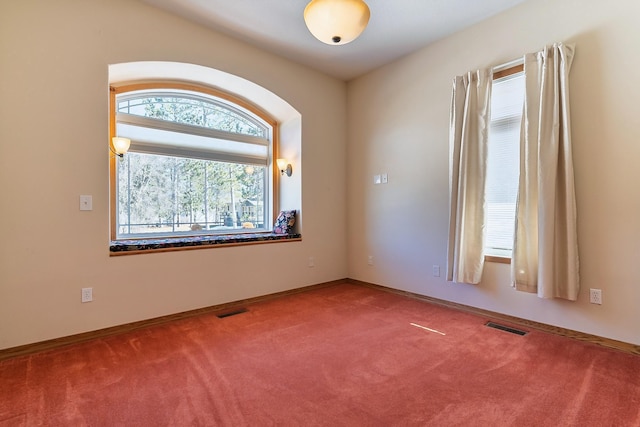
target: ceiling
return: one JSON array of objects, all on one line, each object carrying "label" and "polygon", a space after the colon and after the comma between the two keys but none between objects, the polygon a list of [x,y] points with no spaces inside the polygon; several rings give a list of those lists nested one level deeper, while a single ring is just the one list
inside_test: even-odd
[{"label": "ceiling", "polygon": [[142,0],[150,4],[271,52],[343,80],[349,80],[365,73],[514,6],[526,0],[366,0],[371,12],[369,25],[358,39],[348,44],[337,46],[327,45],[315,39],[307,29],[303,19],[303,11],[309,0]]}]

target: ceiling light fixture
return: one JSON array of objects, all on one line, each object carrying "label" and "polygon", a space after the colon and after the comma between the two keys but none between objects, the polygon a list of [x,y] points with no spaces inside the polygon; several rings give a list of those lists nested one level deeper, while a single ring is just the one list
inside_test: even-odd
[{"label": "ceiling light fixture", "polygon": [[324,43],[332,45],[339,45],[346,44],[354,40],[363,32],[367,25],[370,17],[370,11],[368,5],[362,0],[312,0],[306,7],[304,11],[304,20],[309,30],[316,38]]}]

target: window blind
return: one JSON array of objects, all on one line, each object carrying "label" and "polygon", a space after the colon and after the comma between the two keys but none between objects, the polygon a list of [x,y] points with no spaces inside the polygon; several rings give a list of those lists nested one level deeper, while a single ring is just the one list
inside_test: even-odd
[{"label": "window blind", "polygon": [[171,123],[149,118],[137,117],[120,113],[117,117],[116,130],[118,135],[131,139],[131,151],[152,154],[162,154],[174,156],[231,162],[245,164],[267,165],[269,153],[269,140],[253,136],[237,134],[175,123]]}]

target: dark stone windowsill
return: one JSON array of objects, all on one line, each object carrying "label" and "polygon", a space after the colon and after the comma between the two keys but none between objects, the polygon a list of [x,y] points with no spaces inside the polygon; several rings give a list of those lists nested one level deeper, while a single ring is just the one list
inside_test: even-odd
[{"label": "dark stone windowsill", "polygon": [[250,233],[244,233],[242,234],[216,235],[211,235],[187,237],[179,237],[155,239],[139,239],[111,241],[109,249],[111,255],[120,255],[151,251],[163,251],[215,247],[229,245],[234,245],[301,240],[301,234]]}]

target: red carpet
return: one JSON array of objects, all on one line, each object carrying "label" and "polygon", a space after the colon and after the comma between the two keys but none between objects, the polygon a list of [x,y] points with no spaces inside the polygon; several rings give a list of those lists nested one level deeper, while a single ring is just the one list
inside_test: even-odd
[{"label": "red carpet", "polygon": [[212,314],[25,357],[0,362],[0,426],[162,426],[510,426],[640,426],[640,357],[535,331],[523,337],[484,326],[486,319],[365,287],[344,284],[247,306],[249,312],[221,319]]}]

